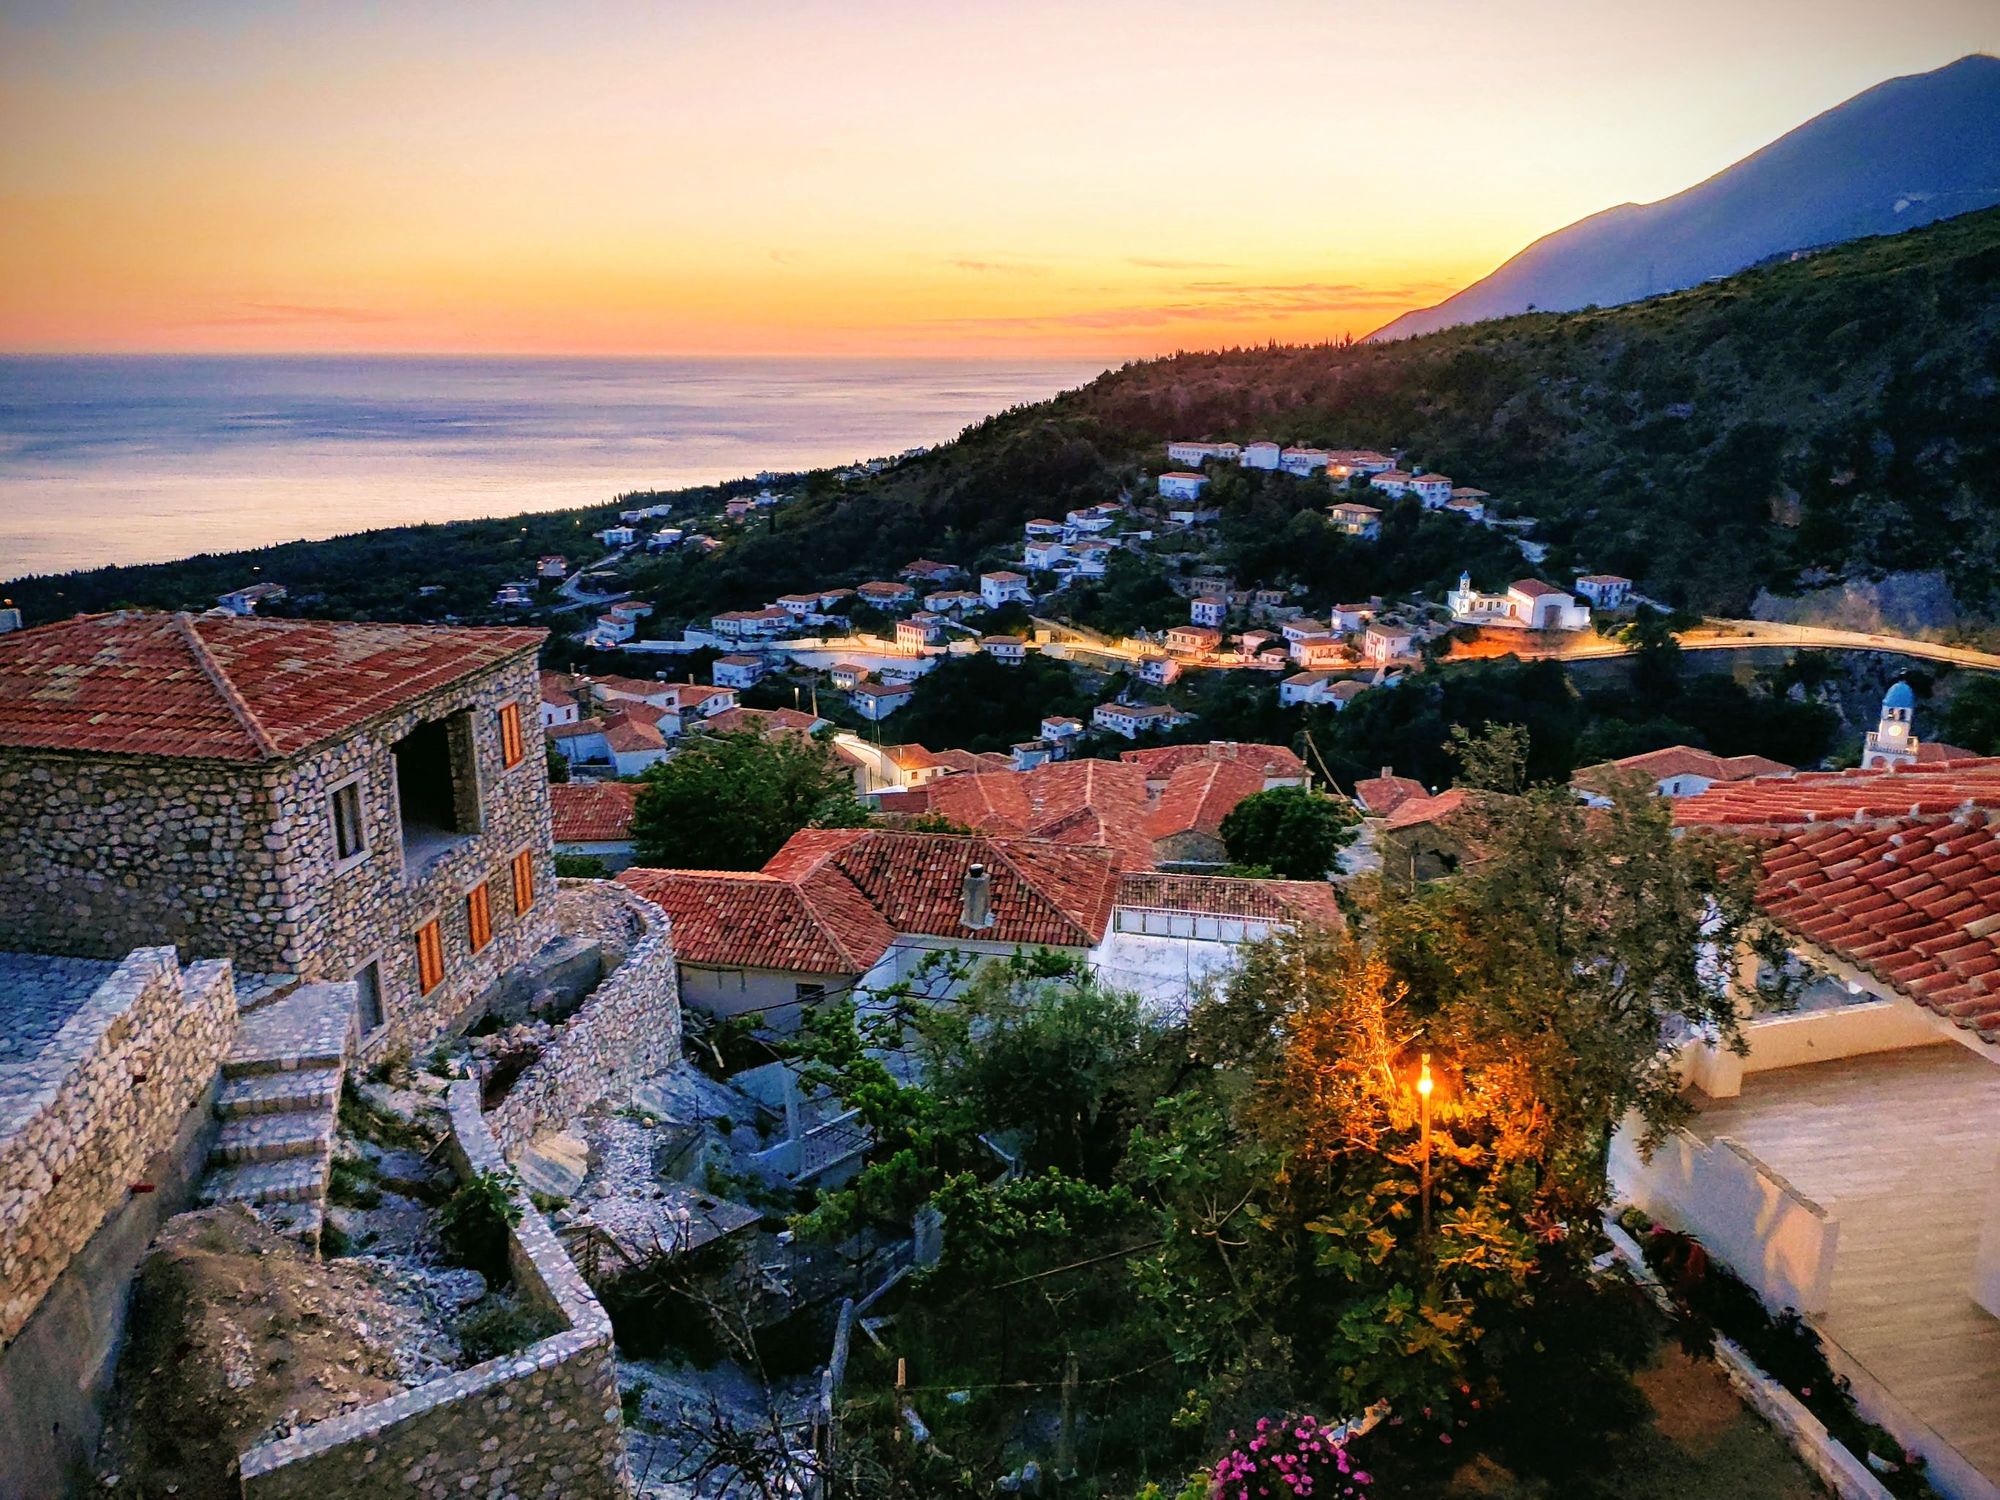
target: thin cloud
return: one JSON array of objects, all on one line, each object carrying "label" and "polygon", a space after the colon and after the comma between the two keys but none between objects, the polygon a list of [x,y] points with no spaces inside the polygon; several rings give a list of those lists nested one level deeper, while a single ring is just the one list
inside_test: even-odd
[{"label": "thin cloud", "polygon": [[1021,274],[1038,275],[1047,273],[1045,267],[1021,261],[985,259],[974,257],[950,257],[944,263],[953,268],[973,274]]},{"label": "thin cloud", "polygon": [[281,303],[252,303],[231,312],[220,313],[196,321],[196,325],[286,325],[308,323],[333,323],[351,325],[388,323],[398,321],[399,315],[380,310],[332,305]]},{"label": "thin cloud", "polygon": [[1181,271],[1198,270],[1227,270],[1230,264],[1225,262],[1161,257],[1130,256],[1125,263],[1138,268]]}]

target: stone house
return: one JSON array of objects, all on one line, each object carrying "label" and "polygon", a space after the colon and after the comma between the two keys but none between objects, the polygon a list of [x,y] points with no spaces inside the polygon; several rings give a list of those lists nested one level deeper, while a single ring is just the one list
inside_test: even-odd
[{"label": "stone house", "polygon": [[495,980],[552,936],[555,879],[536,661],[543,630],[452,628],[123,612],[73,618],[0,641],[0,925],[0,948],[106,958],[167,942],[187,956],[232,958],[239,974],[357,981],[367,1056],[423,1045],[472,1009]]}]

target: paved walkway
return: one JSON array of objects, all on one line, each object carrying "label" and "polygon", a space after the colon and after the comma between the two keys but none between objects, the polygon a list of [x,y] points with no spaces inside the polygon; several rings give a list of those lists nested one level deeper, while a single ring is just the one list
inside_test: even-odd
[{"label": "paved walkway", "polygon": [[1988,1478],[2000,1483],[2000,1321],[1971,1301],[1968,1291],[1982,1221],[1994,1205],[2000,1170],[2000,1067],[1951,1041],[1937,1046],[1750,1075],[1740,1097],[1708,1103],[1695,1124],[1698,1135],[1731,1135],[1836,1218],[1840,1227],[1830,1305],[1819,1326],[1911,1413],[1923,1420]]},{"label": "paved walkway", "polygon": [[116,961],[52,956],[8,951],[0,953],[0,1064],[33,1060],[116,968]]}]

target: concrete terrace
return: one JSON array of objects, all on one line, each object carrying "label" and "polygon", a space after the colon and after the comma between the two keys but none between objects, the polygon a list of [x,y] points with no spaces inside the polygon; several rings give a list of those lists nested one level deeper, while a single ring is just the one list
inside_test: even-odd
[{"label": "concrete terrace", "polygon": [[116,961],[0,951],[0,1066],[30,1060],[38,1055],[117,967]]},{"label": "concrete terrace", "polygon": [[1992,1209],[2000,1156],[2000,1067],[1958,1044],[1945,1044],[1756,1074],[1746,1079],[1741,1096],[1708,1102],[1691,1128],[1701,1137],[1731,1136],[1828,1211],[1840,1226],[1828,1312],[1815,1322],[1825,1336],[1908,1413],[1926,1424],[1991,1484],[2000,1485],[2000,1323],[1968,1295],[1982,1223]]}]

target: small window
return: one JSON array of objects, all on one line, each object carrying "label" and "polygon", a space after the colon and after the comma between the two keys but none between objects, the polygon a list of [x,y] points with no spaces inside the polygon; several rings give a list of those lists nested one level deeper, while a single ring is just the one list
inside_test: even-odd
[{"label": "small window", "polygon": [[504,766],[510,768],[520,763],[524,756],[521,715],[518,703],[507,703],[498,710],[498,718]]},{"label": "small window", "polygon": [[444,959],[440,923],[434,919],[420,928],[416,936],[418,953],[420,993],[427,995],[442,982],[444,975]]},{"label": "small window", "polygon": [[484,949],[492,940],[489,888],[488,884],[482,883],[469,892],[466,899],[470,951],[477,953]]},{"label": "small window", "polygon": [[358,989],[360,1022],[364,1037],[383,1025],[382,993],[379,962],[370,961],[354,974],[353,980]]},{"label": "small window", "polygon": [[802,1005],[816,1004],[825,997],[825,985],[817,983],[795,983],[795,1001]]},{"label": "small window", "polygon": [[366,838],[361,796],[361,782],[357,779],[335,788],[329,795],[329,800],[337,861],[343,863],[357,858],[367,852]]},{"label": "small window", "polygon": [[517,913],[524,914],[532,908],[535,898],[533,852],[525,849],[513,858],[511,865],[514,900]]}]

